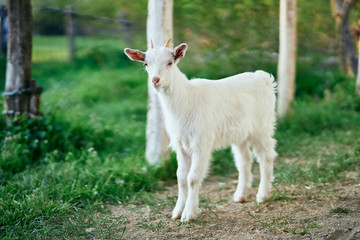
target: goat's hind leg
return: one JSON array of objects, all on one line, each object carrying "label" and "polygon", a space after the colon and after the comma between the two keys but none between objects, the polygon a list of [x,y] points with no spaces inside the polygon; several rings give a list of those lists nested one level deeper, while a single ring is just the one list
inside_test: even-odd
[{"label": "goat's hind leg", "polygon": [[275,145],[276,141],[272,137],[260,143],[254,144],[255,149],[260,167],[260,172],[261,178],[259,188],[256,199],[259,204],[265,201],[270,198],[272,186],[273,176],[273,167],[274,159],[276,158],[277,154],[275,150]]},{"label": "goat's hind leg", "polygon": [[181,149],[177,151],[178,169],[177,169],[178,191],[178,197],[175,208],[173,210],[172,215],[172,219],[178,219],[180,218],[184,208],[188,194],[188,189],[187,176],[189,172],[191,161],[189,153],[188,155],[181,147]]},{"label": "goat's hind leg", "polygon": [[237,145],[233,144],[232,147],[232,151],[233,153],[236,166],[239,172],[237,189],[236,190],[234,196],[234,201],[237,202],[245,202],[250,189],[251,188],[252,176],[251,170],[252,162],[251,154],[249,148],[248,143],[245,142],[240,145]]}]

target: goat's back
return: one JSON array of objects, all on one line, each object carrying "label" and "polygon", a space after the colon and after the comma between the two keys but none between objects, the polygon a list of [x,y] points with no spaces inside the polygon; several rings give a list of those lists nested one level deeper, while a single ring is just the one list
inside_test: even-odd
[{"label": "goat's back", "polygon": [[261,135],[273,135],[275,123],[275,103],[276,99],[275,94],[276,88],[276,84],[272,75],[263,71],[257,71],[255,72],[248,72],[217,80],[193,79],[191,82],[196,89],[194,97],[188,105],[193,107],[193,111],[196,116],[190,124],[194,124],[204,132],[207,131],[207,139],[214,139],[214,148],[221,148],[234,143],[238,143],[249,138],[261,137]]}]

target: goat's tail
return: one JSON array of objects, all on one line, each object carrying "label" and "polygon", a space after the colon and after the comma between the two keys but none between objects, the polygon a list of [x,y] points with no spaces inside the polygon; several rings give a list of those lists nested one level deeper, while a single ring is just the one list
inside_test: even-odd
[{"label": "goat's tail", "polygon": [[266,84],[270,87],[272,87],[274,92],[276,93],[277,91],[277,84],[273,75],[264,71],[260,70],[258,70],[254,73],[257,74],[259,76],[263,79],[264,79]]}]

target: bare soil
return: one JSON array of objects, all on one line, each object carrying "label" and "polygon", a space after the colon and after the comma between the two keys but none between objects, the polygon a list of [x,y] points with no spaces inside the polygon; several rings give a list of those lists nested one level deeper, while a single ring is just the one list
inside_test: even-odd
[{"label": "bare soil", "polygon": [[347,182],[309,186],[274,186],[274,196],[266,203],[259,205],[255,203],[256,188],[254,188],[246,203],[235,203],[232,199],[237,182],[235,176],[223,183],[219,177],[212,177],[204,182],[201,192],[200,207],[202,211],[198,219],[187,223],[182,223],[178,220],[171,220],[171,211],[175,204],[177,193],[177,185],[167,187],[165,191],[157,194],[150,200],[151,204],[147,205],[129,205],[109,206],[114,218],[122,216],[126,218],[126,229],[124,235],[125,239],[327,239],[332,240],[343,239],[360,240],[360,185],[358,179]]}]

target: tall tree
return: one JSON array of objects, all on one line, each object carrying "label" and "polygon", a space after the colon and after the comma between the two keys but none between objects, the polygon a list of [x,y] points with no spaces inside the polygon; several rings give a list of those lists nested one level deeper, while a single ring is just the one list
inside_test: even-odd
[{"label": "tall tree", "polygon": [[7,61],[5,91],[3,94],[5,97],[5,108],[4,112],[7,116],[8,124],[15,114],[25,114],[31,116],[38,114],[39,97],[42,90],[43,89],[35,86],[35,80],[31,80],[31,64],[32,42],[32,23],[31,0],[8,0],[7,4],[8,8],[8,38]]},{"label": "tall tree", "polygon": [[284,116],[288,111],[290,105],[294,97],[295,83],[296,59],[297,37],[296,20],[297,22],[296,7],[296,0],[280,0],[280,43],[279,50],[278,71],[277,75],[278,81],[278,106],[277,110],[280,117]]},{"label": "tall tree", "polygon": [[333,17],[335,18],[337,35],[339,48],[340,60],[340,64],[341,70],[352,76],[356,75],[357,71],[357,63],[358,59],[356,53],[355,44],[350,30],[349,23],[349,17],[350,11],[355,4],[359,0],[330,0],[332,11]]},{"label": "tall tree", "polygon": [[355,32],[357,36],[358,42],[358,67],[357,71],[356,88],[356,92],[359,96],[360,94],[360,18],[357,23],[357,28],[356,26]]},{"label": "tall tree", "polygon": [[[162,160],[169,158],[169,152],[168,148],[169,144],[169,138],[166,133],[159,100],[152,86],[151,79],[148,79],[148,107],[146,133],[146,158],[149,163],[155,164]],[[173,0],[148,0],[147,38],[148,48],[151,48],[151,40],[156,45],[163,45],[170,37],[172,40],[173,32]],[[173,47],[173,43],[171,42],[171,47]]]}]

